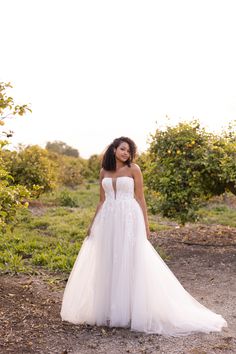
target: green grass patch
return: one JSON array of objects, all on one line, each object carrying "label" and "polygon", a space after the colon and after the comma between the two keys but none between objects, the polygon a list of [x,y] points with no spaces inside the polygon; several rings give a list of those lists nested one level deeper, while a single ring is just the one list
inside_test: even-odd
[{"label": "green grass patch", "polygon": [[37,271],[37,267],[42,267],[48,270],[69,272],[73,264],[80,249],[82,243],[85,237],[88,226],[94,213],[93,208],[70,210],[72,209],[59,207],[60,208],[48,208],[43,216],[35,216],[28,210],[21,211],[22,215],[20,215],[21,219],[25,221],[19,224],[12,233],[8,232],[0,236],[0,270],[6,272],[33,272]]},{"label": "green grass patch", "polygon": [[222,203],[222,204],[219,203],[215,204],[209,203],[198,211],[199,220],[200,222],[208,225],[215,224],[223,225],[232,227],[236,227],[236,208],[233,208]]},{"label": "green grass patch", "polygon": [[54,271],[59,271],[70,272],[83,241],[87,234],[87,230],[95,211],[99,198],[99,188],[98,184],[93,184],[89,185],[81,185],[76,189],[62,188],[50,193],[45,194],[38,200],[32,204],[32,211],[25,209],[18,212],[19,223],[12,232],[8,232],[0,236],[0,270],[3,272],[36,272],[42,268]]},{"label": "green grass patch", "polygon": [[149,223],[149,228],[151,232],[155,232],[164,231],[170,229],[171,227],[172,226],[168,225],[168,219],[160,217],[159,215],[154,215],[150,214],[152,215],[148,215]]},{"label": "green grass patch", "polygon": [[[14,228],[13,232],[8,232],[0,236],[0,272],[19,272],[34,273],[41,272],[42,268],[53,271],[60,271],[69,273],[77,256],[96,208],[99,198],[99,188],[97,184],[88,185],[84,185],[74,190],[70,189],[60,189],[50,194],[46,194],[32,206],[31,210],[24,209],[18,212],[19,224]],[[223,203],[209,203],[198,212],[200,222],[207,224],[219,224],[236,227],[236,209],[228,206]],[[174,226],[168,219],[153,215],[149,215],[150,232],[156,232],[166,230]],[[62,202],[67,206],[60,206]],[[162,258],[167,258],[164,254]],[[158,250],[159,254],[163,251]],[[76,206],[73,201],[76,201]]]},{"label": "green grass patch", "polygon": [[99,186],[97,182],[93,184],[84,184],[79,186],[75,189],[64,188],[60,188],[52,192],[43,194],[40,198],[40,202],[43,204],[48,204],[58,206],[63,206],[74,207],[85,208],[94,207],[98,203],[99,197]]}]

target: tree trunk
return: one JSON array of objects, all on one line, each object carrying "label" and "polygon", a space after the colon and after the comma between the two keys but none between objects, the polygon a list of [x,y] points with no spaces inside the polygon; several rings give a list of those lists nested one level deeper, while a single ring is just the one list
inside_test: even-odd
[{"label": "tree trunk", "polygon": [[235,196],[236,194],[236,181],[235,183],[233,182],[229,182],[226,186],[228,190],[229,188],[230,192],[234,194]]}]

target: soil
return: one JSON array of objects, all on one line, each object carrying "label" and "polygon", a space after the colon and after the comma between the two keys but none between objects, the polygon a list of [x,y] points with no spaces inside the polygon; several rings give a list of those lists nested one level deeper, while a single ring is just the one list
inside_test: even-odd
[{"label": "soil", "polygon": [[166,337],[158,335],[150,335],[121,328],[111,328],[83,325],[74,325],[61,321],[59,313],[64,288],[67,280],[65,274],[51,274],[42,270],[36,275],[20,274],[16,275],[4,274],[0,276],[0,353],[10,353],[77,354],[94,354],[153,353],[170,353],[199,354],[236,353],[236,229],[227,227],[197,225],[160,232],[158,236],[153,233],[150,240],[154,246],[167,256],[165,261],[186,289],[190,293],[203,304],[214,311],[221,314],[228,321],[228,327],[223,329],[222,332],[206,334],[198,333],[181,337]]}]

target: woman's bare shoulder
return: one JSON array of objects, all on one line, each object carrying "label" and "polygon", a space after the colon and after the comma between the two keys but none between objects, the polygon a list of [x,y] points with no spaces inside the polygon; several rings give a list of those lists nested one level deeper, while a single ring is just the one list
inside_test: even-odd
[{"label": "woman's bare shoulder", "polygon": [[141,170],[138,164],[134,163],[131,163],[131,170],[134,175],[140,174],[141,172]]}]

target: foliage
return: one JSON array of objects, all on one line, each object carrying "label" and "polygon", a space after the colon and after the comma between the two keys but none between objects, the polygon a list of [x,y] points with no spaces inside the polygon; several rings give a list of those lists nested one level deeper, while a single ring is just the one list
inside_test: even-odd
[{"label": "foliage", "polygon": [[210,203],[200,208],[197,213],[199,218],[200,219],[202,223],[209,225],[215,224],[216,225],[223,225],[236,228],[236,209],[229,206],[228,206],[222,202],[223,203],[213,204]]},{"label": "foliage", "polygon": [[58,199],[59,203],[59,205],[64,206],[73,207],[77,207],[78,205],[78,201],[76,197],[67,190],[69,189],[63,189],[60,194]]},{"label": "foliage", "polygon": [[38,266],[53,270],[62,270],[68,272],[70,271],[83,240],[86,235],[86,231],[91,217],[91,211],[87,210],[81,211],[74,211],[64,208],[50,208],[43,216],[33,215],[28,209],[18,215],[22,222],[15,228],[14,233],[8,232],[0,239],[0,269],[13,272],[19,271],[36,272]]},{"label": "foliage", "polygon": [[87,163],[83,171],[82,172],[83,176],[90,182],[93,182],[98,180],[101,167],[101,161],[102,157],[101,155],[93,154],[95,155],[91,155],[87,161]]},{"label": "foliage", "polygon": [[236,194],[236,162],[235,164],[236,158],[236,120],[232,122],[231,122],[222,135],[225,143],[224,146],[225,153],[222,158],[221,160],[222,174],[222,179],[225,180],[226,186],[227,184],[227,189],[231,191],[235,196]]},{"label": "foliage", "polygon": [[[61,204],[64,204],[64,196],[68,197],[68,199],[72,199],[76,204],[80,208],[88,208],[95,207],[98,202],[99,198],[99,191],[98,184],[91,184],[93,185],[86,184],[82,184],[75,188],[71,189],[63,187],[58,188],[52,192],[46,193],[40,196],[39,202],[44,203],[48,205],[59,206],[67,206]],[[66,205],[69,206],[71,205]]]},{"label": "foliage", "polygon": [[[25,104],[21,105],[16,105],[13,98],[7,94],[7,89],[12,88],[12,87],[11,83],[6,83],[0,82],[0,126],[4,126],[5,124],[5,120],[12,117],[18,115],[18,116],[22,116],[28,111],[32,112],[28,105]],[[13,132],[11,131],[3,131],[1,135],[5,135],[7,138],[12,136]]]},{"label": "foliage", "polygon": [[57,173],[58,185],[63,185],[65,186],[74,188],[82,183],[84,179],[82,175],[82,172],[84,167],[84,163],[82,159],[81,158],[77,158],[66,156],[58,156],[57,165],[58,166]]},{"label": "foliage", "polygon": [[19,151],[14,151],[12,152],[8,151],[4,154],[5,164],[13,178],[12,184],[18,184],[26,186],[32,193],[36,198],[43,192],[54,189],[55,183],[56,178],[53,163],[49,160],[47,151],[43,149],[36,145],[24,147],[20,146]]},{"label": "foliage", "polygon": [[7,171],[4,167],[2,156],[1,157],[2,147],[7,143],[0,142],[0,232],[5,232],[9,224],[13,226],[16,222],[16,213],[19,208],[25,207],[29,206],[26,200],[29,196],[29,193],[26,188],[20,185],[13,186],[11,185],[12,177]]},{"label": "foliage", "polygon": [[211,196],[223,194],[230,185],[235,187],[236,168],[235,161],[235,141],[227,139],[225,137],[207,133],[196,120],[190,123],[181,123],[174,127],[167,127],[166,130],[156,130],[155,134],[151,135],[150,144],[146,158],[146,165],[145,176],[147,185],[151,190],[156,192],[158,200],[156,211],[161,212],[163,216],[177,219],[182,224],[188,221],[194,221],[197,217],[197,211],[203,200],[208,200]]},{"label": "foliage", "polygon": [[[14,231],[14,234],[7,232],[0,240],[0,268],[3,271],[17,272],[21,271],[26,272],[37,272],[37,267],[43,267],[47,269],[56,271],[60,270],[66,272],[70,271],[78,253],[95,210],[98,201],[99,189],[97,184],[89,189],[82,185],[77,191],[73,190],[67,190],[68,194],[77,200],[80,208],[57,207],[43,208],[41,213],[39,208],[30,207],[30,210],[23,210],[18,213],[18,217],[21,221]],[[58,197],[62,192],[60,189],[57,194],[55,191],[42,195],[43,200],[47,196],[46,201],[53,200],[58,201]]]},{"label": "foliage", "polygon": [[[17,220],[16,214],[18,209],[23,208],[28,206],[26,199],[29,198],[29,194],[28,190],[24,187],[20,185],[12,185],[13,178],[7,169],[3,159],[3,147],[7,145],[7,141],[0,141],[0,232],[5,232],[9,227],[13,227]],[[13,98],[7,94],[7,89],[12,87],[10,83],[4,83],[0,82],[0,126],[4,126],[6,119],[17,115],[21,116],[25,114],[27,110],[31,111],[27,105],[15,105]],[[0,135],[8,137],[12,136],[12,132],[3,131]]]},{"label": "foliage", "polygon": [[48,157],[53,163],[56,176],[56,182],[57,186],[64,186],[68,187],[75,188],[84,182],[83,172],[85,168],[86,164],[86,160],[80,157],[69,156],[52,151],[47,149]]},{"label": "foliage", "polygon": [[75,157],[79,157],[79,153],[77,149],[73,148],[65,143],[66,142],[59,141],[55,141],[53,142],[47,142],[46,146],[46,150],[57,153],[57,154],[69,156]]}]

